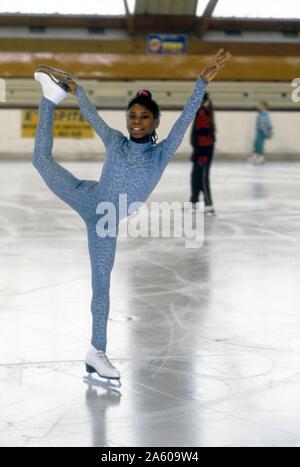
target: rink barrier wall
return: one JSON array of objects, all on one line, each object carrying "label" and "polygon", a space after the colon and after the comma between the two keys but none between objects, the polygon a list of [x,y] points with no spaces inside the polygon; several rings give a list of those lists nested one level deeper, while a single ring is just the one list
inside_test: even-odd
[{"label": "rink barrier wall", "polygon": [[[247,156],[252,150],[255,131],[256,112],[252,111],[243,112],[235,111],[216,111],[217,136],[216,149],[216,155],[229,155],[235,159]],[[296,159],[300,152],[299,112],[270,111],[274,129],[274,137],[266,142],[266,152],[276,159]],[[33,152],[34,138],[22,138],[22,109],[0,109],[0,159],[28,159]],[[102,141],[93,133],[93,137],[81,139],[73,138],[54,138],[54,154],[63,159],[70,160],[83,160],[103,158],[104,148]],[[102,111],[101,115],[110,126],[120,130],[127,135],[125,124],[125,113],[121,111]],[[180,111],[163,111],[158,132],[159,140],[163,139],[169,132],[173,124],[180,115]],[[190,139],[190,130],[189,128],[175,158],[188,158],[191,152]]]}]

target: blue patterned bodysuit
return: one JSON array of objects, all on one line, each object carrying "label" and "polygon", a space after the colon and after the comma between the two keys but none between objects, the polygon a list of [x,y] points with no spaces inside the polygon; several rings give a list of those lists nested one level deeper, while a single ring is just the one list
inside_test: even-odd
[{"label": "blue patterned bodysuit", "polygon": [[113,202],[118,213],[119,194],[126,194],[128,199],[128,206],[134,202],[144,203],[159,181],[167,165],[181,143],[185,133],[201,104],[207,85],[203,80],[199,78],[192,94],[181,115],[172,128],[167,138],[158,144],[154,145],[150,142],[143,144],[134,142],[127,138],[120,132],[109,127],[98,114],[96,108],[91,104],[82,88],[78,86],[76,95],[81,112],[84,117],[92,126],[105,145],[106,154],[101,176],[99,181],[81,180],[75,177],[52,158],[54,109],[56,105],[43,96],[39,109],[39,122],[36,135],[33,159],[33,164],[40,174],[50,190],[79,214],[86,224],[92,276],[92,295],[91,308],[93,321],[92,338],[91,344],[98,350],[106,351],[107,335],[107,326],[110,303],[109,291],[110,287],[110,279],[115,257],[117,236],[98,237],[96,226],[101,216],[96,212],[98,204],[104,201]]}]

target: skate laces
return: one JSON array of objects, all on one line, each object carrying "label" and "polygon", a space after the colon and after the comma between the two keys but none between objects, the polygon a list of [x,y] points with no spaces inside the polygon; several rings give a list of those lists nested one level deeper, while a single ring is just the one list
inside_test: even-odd
[{"label": "skate laces", "polygon": [[98,351],[96,354],[97,356],[103,364],[112,369],[115,369],[111,362],[109,360],[107,356],[104,352]]}]

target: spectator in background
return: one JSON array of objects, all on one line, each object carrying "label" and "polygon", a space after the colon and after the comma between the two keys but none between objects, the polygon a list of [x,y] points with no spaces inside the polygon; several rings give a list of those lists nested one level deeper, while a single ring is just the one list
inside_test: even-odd
[{"label": "spectator in background", "polygon": [[205,213],[208,215],[215,215],[210,186],[210,169],[214,153],[215,135],[216,131],[215,126],[213,106],[208,94],[206,92],[204,95],[202,104],[197,113],[192,127],[191,138],[191,144],[193,148],[191,159],[193,166],[191,178],[191,192],[192,190],[191,201],[195,207],[197,202],[199,202],[199,196],[201,192],[203,193],[205,206]]},{"label": "spectator in background", "polygon": [[263,164],[265,161],[265,150],[264,152],[265,144],[265,140],[272,138],[272,125],[270,117],[268,112],[269,106],[266,101],[261,101],[258,106],[258,110],[259,112],[257,116],[256,123],[256,135],[254,145],[254,154],[250,158],[250,162],[253,162],[255,164]]}]

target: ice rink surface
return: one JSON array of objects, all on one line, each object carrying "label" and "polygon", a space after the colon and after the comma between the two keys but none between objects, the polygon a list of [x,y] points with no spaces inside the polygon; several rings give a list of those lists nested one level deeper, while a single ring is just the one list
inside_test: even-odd
[{"label": "ice rink surface", "polygon": [[[205,245],[198,249],[186,249],[182,239],[123,238],[119,240],[115,266],[112,276],[108,355],[122,373],[123,386],[119,392],[86,387],[82,381],[84,370],[83,361],[89,345],[91,321],[90,310],[91,293],[89,264],[84,225],[80,218],[50,192],[29,162],[12,163],[0,163],[1,206],[0,323],[0,446],[181,446],[185,447],[216,446],[300,446],[300,284],[299,280],[300,248],[300,163],[270,163],[263,167],[251,167],[243,163],[216,163],[211,174],[217,217],[205,219]],[[171,163],[151,198],[156,201],[188,201],[190,163]],[[65,163],[66,167],[80,178],[97,179],[101,170],[101,163]]]}]

